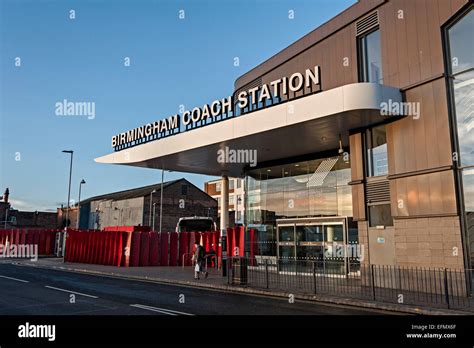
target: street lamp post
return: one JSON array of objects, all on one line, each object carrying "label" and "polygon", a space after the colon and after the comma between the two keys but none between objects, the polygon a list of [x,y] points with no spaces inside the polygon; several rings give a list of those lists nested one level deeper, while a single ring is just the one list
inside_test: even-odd
[{"label": "street lamp post", "polygon": [[79,185],[79,189],[78,206],[77,222],[76,226],[77,224],[76,228],[79,229],[80,217],[80,212],[81,194],[81,188],[82,184],[84,184],[87,182],[83,179],[82,179]]},{"label": "street lamp post", "polygon": [[154,191],[151,191],[150,195],[149,212],[149,225],[147,225],[151,227],[152,223],[152,199],[153,193],[156,193],[156,189],[152,190]]},{"label": "street lamp post", "polygon": [[155,211],[156,207],[156,203],[157,202],[153,203],[153,212],[152,227],[152,231],[155,231],[155,218],[156,214]]},{"label": "street lamp post", "polygon": [[66,232],[63,239],[63,245],[62,250],[63,256],[65,255],[65,251],[66,237],[68,224],[69,218],[70,195],[71,187],[72,172],[73,154],[73,150],[64,150],[61,152],[70,154],[70,168],[69,175],[68,194],[68,198],[66,211],[65,232]]},{"label": "street lamp post", "polygon": [[69,153],[70,155],[70,168],[69,175],[68,194],[68,198],[67,203],[66,214],[65,229],[67,232],[69,214],[70,198],[71,185],[72,173],[73,153],[73,151],[71,150],[64,150],[61,152],[65,153]]},{"label": "street lamp post", "polygon": [[163,188],[164,174],[164,170],[162,169],[161,187],[160,192],[160,214],[159,229],[159,233],[163,232],[162,231],[162,214],[163,208]]}]

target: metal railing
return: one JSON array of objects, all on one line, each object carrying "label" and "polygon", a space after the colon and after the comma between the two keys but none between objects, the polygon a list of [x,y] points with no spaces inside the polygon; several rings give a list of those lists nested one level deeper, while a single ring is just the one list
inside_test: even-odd
[{"label": "metal railing", "polygon": [[334,261],[279,259],[275,257],[255,258],[232,257],[228,263],[228,283],[252,287],[279,290],[291,293],[312,294],[319,294],[385,302],[465,310],[474,310],[473,281],[474,270],[411,267],[376,265],[364,264],[354,260]]}]

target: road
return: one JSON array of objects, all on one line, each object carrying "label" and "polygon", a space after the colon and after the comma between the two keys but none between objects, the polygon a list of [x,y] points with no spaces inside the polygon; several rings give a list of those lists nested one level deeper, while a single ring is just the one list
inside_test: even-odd
[{"label": "road", "polygon": [[295,300],[292,304],[286,299],[282,299],[171,285],[123,279],[22,266],[3,262],[0,266],[0,315],[168,315],[172,316],[183,315],[358,315],[392,314],[384,311]]}]

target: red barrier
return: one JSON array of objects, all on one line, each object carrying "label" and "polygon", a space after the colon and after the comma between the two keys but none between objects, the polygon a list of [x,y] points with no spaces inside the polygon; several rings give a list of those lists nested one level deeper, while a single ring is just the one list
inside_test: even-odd
[{"label": "red barrier", "polygon": [[232,228],[227,228],[226,248],[227,252],[227,257],[229,257],[233,256],[233,245],[234,233]]},{"label": "red barrier", "polygon": [[167,232],[162,232],[160,237],[161,247],[161,255],[160,259],[161,259],[160,265],[163,266],[169,266],[169,233]]},{"label": "red barrier", "polygon": [[151,232],[150,235],[150,246],[149,265],[152,266],[158,266],[159,264],[159,234],[155,232]]},{"label": "red barrier", "polygon": [[139,232],[132,232],[131,248],[130,253],[130,266],[134,266],[134,267],[139,265],[140,255],[140,245],[141,233]]},{"label": "red barrier", "polygon": [[127,267],[129,267],[130,263],[131,248],[132,234],[131,232],[124,232],[123,238],[123,242],[122,253],[123,253],[122,260],[122,266]]},{"label": "red barrier", "polygon": [[178,264],[178,233],[176,232],[171,232],[170,235],[170,244],[169,248],[170,256],[170,260],[169,265],[172,266],[177,266]]},{"label": "red barrier", "polygon": [[84,235],[85,238],[84,243],[85,243],[84,254],[83,262],[86,263],[90,263],[90,257],[92,236],[92,232],[85,232]]},{"label": "red barrier", "polygon": [[[179,238],[179,251],[178,264],[179,266],[183,266],[183,255],[185,258],[188,257],[189,249],[189,234],[187,233],[180,233]],[[186,260],[185,260],[184,261],[185,266],[187,262]]]},{"label": "red barrier", "polygon": [[45,247],[44,252],[47,256],[48,255],[52,254],[51,249],[51,241],[52,231],[47,231],[48,233],[46,234],[45,241]]},{"label": "red barrier", "polygon": [[185,266],[191,266],[192,262],[191,261],[191,255],[192,255],[194,251],[195,240],[195,233],[193,232],[188,232],[188,242],[189,240],[188,249],[188,254],[190,254],[189,257],[186,257],[186,261]]},{"label": "red barrier", "polygon": [[109,255],[107,265],[113,265],[114,263],[115,252],[117,240],[117,236],[119,236],[119,233],[110,232],[109,252]]},{"label": "red barrier", "polygon": [[236,229],[239,231],[238,246],[238,252],[239,252],[238,256],[243,257],[244,257],[245,245],[245,230],[243,226],[240,226]]},{"label": "red barrier", "polygon": [[45,253],[46,234],[47,233],[39,233],[39,237],[38,254],[40,255],[44,255]]},{"label": "red barrier", "polygon": [[141,238],[140,257],[140,261],[139,265],[142,266],[147,266],[149,265],[149,261],[150,241],[150,232],[141,232]]},{"label": "red barrier", "polygon": [[108,226],[103,229],[103,231],[110,232],[116,232],[120,231],[123,232],[150,232],[151,228],[148,226]]},{"label": "red barrier", "polygon": [[34,232],[34,236],[33,243],[34,244],[39,246],[40,242],[40,232],[39,230],[35,230]]}]

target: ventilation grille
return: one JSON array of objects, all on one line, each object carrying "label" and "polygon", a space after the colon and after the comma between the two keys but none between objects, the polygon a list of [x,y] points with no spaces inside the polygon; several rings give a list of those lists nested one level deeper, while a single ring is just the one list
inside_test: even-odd
[{"label": "ventilation grille", "polygon": [[358,36],[366,32],[379,25],[379,22],[378,11],[376,11],[362,19],[356,22],[356,35]]},{"label": "ventilation grille", "polygon": [[234,95],[238,95],[241,91],[246,91],[252,88],[257,87],[262,87],[262,79],[261,77],[256,79],[244,86],[237,90]]},{"label": "ventilation grille", "polygon": [[366,195],[367,203],[390,202],[390,192],[389,181],[385,179],[380,181],[372,182],[367,182],[366,187]]}]

